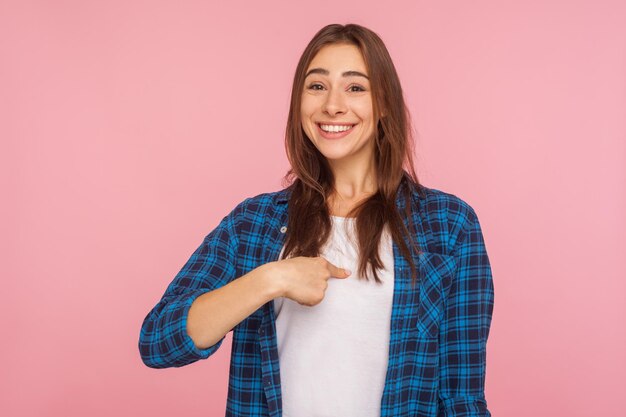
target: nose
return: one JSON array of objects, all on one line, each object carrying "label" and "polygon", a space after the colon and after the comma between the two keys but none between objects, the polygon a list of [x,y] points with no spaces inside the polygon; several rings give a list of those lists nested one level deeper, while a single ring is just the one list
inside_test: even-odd
[{"label": "nose", "polygon": [[346,104],[343,96],[340,89],[331,89],[328,93],[324,102],[322,110],[326,113],[331,116],[335,116],[336,114],[345,113],[346,109]]}]

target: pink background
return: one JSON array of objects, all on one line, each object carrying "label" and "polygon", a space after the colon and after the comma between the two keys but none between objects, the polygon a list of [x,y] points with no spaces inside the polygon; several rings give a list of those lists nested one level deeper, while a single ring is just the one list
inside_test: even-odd
[{"label": "pink background", "polygon": [[218,5],[200,1],[168,2],[3,1],[0,5],[0,115],[2,203],[2,266],[0,414],[4,416],[220,416],[225,410],[231,335],[213,357],[183,368],[155,370],[142,365],[137,346],[141,321],[203,238],[241,199],[281,188],[280,179],[288,167],[282,142],[292,78],[298,56],[315,32],[327,23],[359,23],[374,29],[385,41],[398,69],[415,122],[418,172],[422,183],[458,195],[472,205],[479,215],[493,268],[496,293],[494,315],[489,339],[486,396],[493,416],[522,417],[622,415],[626,368],[626,269],[623,261],[626,233],[626,7],[622,1],[359,1],[305,3],[269,1]]}]

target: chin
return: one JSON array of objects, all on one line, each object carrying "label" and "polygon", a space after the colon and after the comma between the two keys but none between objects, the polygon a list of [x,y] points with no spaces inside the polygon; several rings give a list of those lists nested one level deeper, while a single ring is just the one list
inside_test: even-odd
[{"label": "chin", "polygon": [[338,154],[339,153],[325,152],[321,152],[324,157],[329,160],[340,160],[345,158],[349,156],[349,154],[342,153]]}]

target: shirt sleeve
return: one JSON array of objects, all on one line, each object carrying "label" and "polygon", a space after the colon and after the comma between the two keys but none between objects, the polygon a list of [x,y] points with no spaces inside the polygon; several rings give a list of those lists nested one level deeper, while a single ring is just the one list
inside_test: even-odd
[{"label": "shirt sleeve", "polygon": [[451,285],[445,305],[445,315],[440,327],[440,364],[439,417],[491,417],[484,394],[486,367],[486,345],[490,327],[494,302],[494,290],[491,269],[479,221],[474,211],[470,206],[466,220],[457,240],[453,251],[457,264],[456,275]]},{"label": "shirt sleeve", "polygon": [[193,301],[202,294],[223,286],[235,278],[238,238],[235,232],[235,224],[244,204],[240,202],[204,239],[169,285],[161,299],[146,316],[141,327],[138,346],[142,360],[148,367],[157,368],[180,367],[210,356],[220,347],[225,337],[206,349],[199,349],[187,333],[187,322],[188,312]]}]

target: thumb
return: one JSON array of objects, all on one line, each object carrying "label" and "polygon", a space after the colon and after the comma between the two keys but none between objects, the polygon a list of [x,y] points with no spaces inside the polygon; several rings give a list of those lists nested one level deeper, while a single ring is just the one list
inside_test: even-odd
[{"label": "thumb", "polygon": [[340,278],[346,278],[351,275],[351,271],[347,269],[341,268],[340,268],[329,262],[329,268],[333,277]]}]

